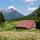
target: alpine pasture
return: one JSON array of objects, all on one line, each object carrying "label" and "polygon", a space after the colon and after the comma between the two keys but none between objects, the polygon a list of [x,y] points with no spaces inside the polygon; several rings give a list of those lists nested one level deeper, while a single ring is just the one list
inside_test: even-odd
[{"label": "alpine pasture", "polygon": [[[4,28],[0,28],[0,34],[0,40],[40,40],[40,29],[33,28],[29,30],[25,29],[16,29],[16,26],[15,25],[20,21],[5,21],[4,25],[3,23]],[[0,26],[1,27],[3,25]]]}]

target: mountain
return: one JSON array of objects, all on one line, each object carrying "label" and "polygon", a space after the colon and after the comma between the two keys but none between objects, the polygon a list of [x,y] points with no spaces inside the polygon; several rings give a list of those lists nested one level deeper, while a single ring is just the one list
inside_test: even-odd
[{"label": "mountain", "polygon": [[3,10],[4,13],[3,13],[5,20],[9,20],[19,18],[23,17],[23,15],[15,10],[16,9],[11,8],[7,10],[5,10],[7,11]]},{"label": "mountain", "polygon": [[22,18],[20,19],[34,19],[32,20],[36,19],[37,21],[38,17],[38,13],[40,17],[40,7],[32,13],[26,16],[25,16]]}]

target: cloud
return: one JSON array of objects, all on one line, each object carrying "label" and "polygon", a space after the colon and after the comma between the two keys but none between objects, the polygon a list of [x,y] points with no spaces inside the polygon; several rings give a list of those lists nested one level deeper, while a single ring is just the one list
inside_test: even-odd
[{"label": "cloud", "polygon": [[34,7],[32,8],[27,8],[26,10],[22,11],[23,13],[21,14],[25,15],[25,16],[30,14],[35,11],[38,7]]},{"label": "cloud", "polygon": [[28,8],[27,10],[29,11],[33,11],[37,9],[36,7],[32,8]]},{"label": "cloud", "polygon": [[38,0],[22,0],[20,1],[29,2],[34,2]]},{"label": "cloud", "polygon": [[8,6],[8,9],[11,9],[12,8],[16,10],[16,8],[12,5]]},{"label": "cloud", "polygon": [[23,2],[31,4],[33,4],[38,0],[20,0]]},{"label": "cloud", "polygon": [[25,10],[25,14],[29,15],[30,14],[35,11],[38,7],[34,7],[32,8],[27,8],[29,9]]},{"label": "cloud", "polygon": [[18,11],[25,16],[29,15],[30,14],[35,11],[38,7],[30,7],[23,10],[21,9]]}]

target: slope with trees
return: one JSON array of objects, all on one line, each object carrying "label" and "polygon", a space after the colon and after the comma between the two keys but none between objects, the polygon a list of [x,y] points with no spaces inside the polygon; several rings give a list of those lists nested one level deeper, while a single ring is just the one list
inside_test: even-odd
[{"label": "slope with trees", "polygon": [[29,20],[33,19],[31,20],[36,20],[40,19],[39,16],[40,18],[40,7],[32,13],[27,16],[26,16],[20,19],[25,19]]}]

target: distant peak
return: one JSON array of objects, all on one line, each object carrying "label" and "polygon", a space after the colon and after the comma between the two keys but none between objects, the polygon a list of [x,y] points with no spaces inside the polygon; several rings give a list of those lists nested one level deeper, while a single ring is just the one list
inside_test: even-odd
[{"label": "distant peak", "polygon": [[13,5],[9,5],[11,6],[8,6],[8,9],[15,9],[16,11],[16,9]]},{"label": "distant peak", "polygon": [[16,9],[13,5],[9,5],[11,6],[8,6],[8,11],[11,12],[15,11]]}]

